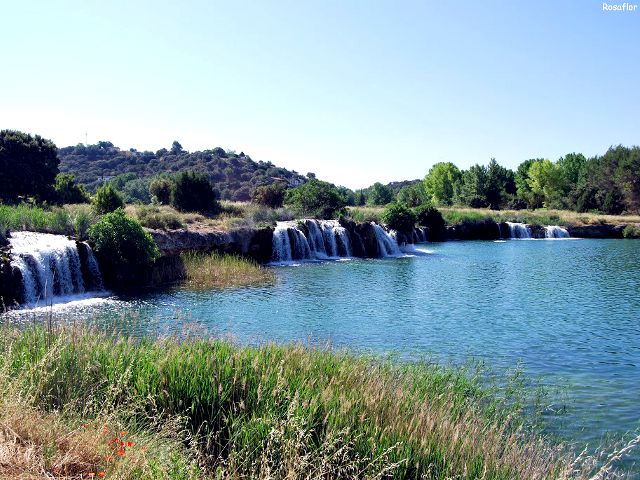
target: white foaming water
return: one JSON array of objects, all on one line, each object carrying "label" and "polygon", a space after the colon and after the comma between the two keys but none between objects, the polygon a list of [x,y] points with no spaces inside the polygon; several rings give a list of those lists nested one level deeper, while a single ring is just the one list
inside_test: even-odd
[{"label": "white foaming water", "polygon": [[545,238],[553,239],[564,238],[570,238],[570,234],[565,228],[558,226],[545,226]]},{"label": "white foaming water", "polygon": [[388,233],[379,225],[374,222],[371,222],[372,227],[373,226],[376,237],[378,244],[379,250],[382,257],[400,256],[402,253],[395,239],[392,235]]},{"label": "white foaming water", "polygon": [[352,254],[352,249],[348,231],[335,220],[323,220],[305,219],[300,222],[294,221],[287,221],[277,222],[272,241],[272,263],[291,265],[292,261],[303,260],[313,261],[319,260],[351,258]]},{"label": "white foaming water", "polygon": [[521,239],[528,239],[532,238],[531,235],[531,231],[528,226],[522,223],[506,222],[509,227],[510,231],[510,238]]},{"label": "white foaming water", "polygon": [[[50,303],[57,302],[59,298],[85,293],[85,280],[83,276],[81,261],[76,242],[64,236],[31,232],[13,232],[9,240],[11,251],[11,265],[18,268],[22,274],[24,303],[33,306],[39,302]],[[85,279],[95,288],[102,290],[102,281],[98,265],[89,246],[85,244],[87,253],[86,267],[91,278]]]}]

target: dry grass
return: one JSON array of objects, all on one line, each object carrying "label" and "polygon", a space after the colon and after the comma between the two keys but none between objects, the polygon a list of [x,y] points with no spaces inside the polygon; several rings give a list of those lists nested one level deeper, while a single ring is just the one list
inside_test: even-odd
[{"label": "dry grass", "polygon": [[186,253],[182,255],[185,272],[184,286],[191,289],[199,290],[227,288],[233,287],[269,285],[275,283],[275,274],[270,270],[251,260],[233,255],[223,255],[216,253],[197,253]]}]

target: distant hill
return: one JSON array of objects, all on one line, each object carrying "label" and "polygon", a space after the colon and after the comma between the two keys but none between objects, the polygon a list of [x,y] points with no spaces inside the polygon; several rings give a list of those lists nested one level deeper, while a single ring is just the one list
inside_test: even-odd
[{"label": "distant hill", "polygon": [[198,171],[208,175],[212,183],[218,190],[222,199],[235,200],[249,200],[252,189],[260,185],[270,184],[276,181],[286,181],[291,187],[306,182],[306,177],[295,172],[275,166],[270,162],[254,161],[242,152],[238,154],[219,148],[189,153],[183,150],[179,143],[175,142],[170,150],[162,149],[155,152],[147,151],[141,152],[134,149],[122,150],[106,140],[96,144],[65,147],[59,150],[60,170],[74,174],[77,180],[87,186],[90,191],[94,191],[101,183],[121,174],[134,174],[139,178],[146,178],[163,173],[173,173],[186,170]]}]

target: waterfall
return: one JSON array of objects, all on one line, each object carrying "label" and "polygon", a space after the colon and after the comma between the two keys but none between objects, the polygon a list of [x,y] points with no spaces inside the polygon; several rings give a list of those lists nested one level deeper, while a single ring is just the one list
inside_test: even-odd
[{"label": "waterfall", "polygon": [[510,238],[523,239],[531,239],[531,231],[528,226],[522,223],[506,222],[509,227],[510,231]]},{"label": "waterfall", "polygon": [[565,228],[558,226],[552,225],[554,226],[545,226],[545,238],[569,238],[570,236],[569,232]]},{"label": "waterfall", "polygon": [[304,219],[301,224],[295,221],[286,221],[278,222],[273,234],[272,247],[272,261],[276,263],[290,262],[296,260],[322,260],[352,257],[352,249],[349,234],[336,220],[324,220]]},{"label": "waterfall", "polygon": [[11,265],[19,269],[22,275],[23,282],[24,304],[34,304],[40,301],[51,301],[57,296],[63,296],[82,293],[86,291],[85,285],[95,288],[102,289],[102,281],[97,262],[89,246],[85,244],[87,253],[86,268],[91,278],[84,279],[81,259],[76,242],[64,236],[30,232],[13,232],[9,239],[11,255]]},{"label": "waterfall", "polygon": [[379,250],[382,257],[397,256],[401,255],[401,252],[396,241],[391,234],[387,233],[382,227],[374,222],[371,222],[372,227],[373,226],[376,237],[378,244]]}]

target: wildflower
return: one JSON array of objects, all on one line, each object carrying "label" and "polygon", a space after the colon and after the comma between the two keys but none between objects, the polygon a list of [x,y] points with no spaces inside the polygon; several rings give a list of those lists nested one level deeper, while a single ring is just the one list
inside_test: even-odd
[{"label": "wildflower", "polygon": [[131,447],[133,446],[133,442],[129,441],[128,440],[126,445],[127,447]]},{"label": "wildflower", "polygon": [[122,448],[121,447],[118,451],[118,455],[120,456],[124,456],[124,449]]},{"label": "wildflower", "polygon": [[105,476],[105,472],[104,471],[100,471],[99,473],[98,471],[98,475],[99,477],[103,477]]},{"label": "wildflower", "polygon": [[123,437],[127,434],[126,433],[125,431],[121,431],[120,434],[121,437]]}]

